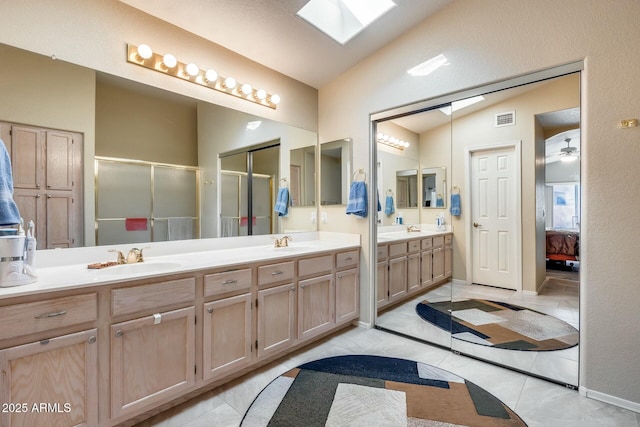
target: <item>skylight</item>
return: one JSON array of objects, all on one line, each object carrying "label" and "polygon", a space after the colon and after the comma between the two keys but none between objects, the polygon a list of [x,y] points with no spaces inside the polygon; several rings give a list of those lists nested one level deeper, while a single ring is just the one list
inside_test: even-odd
[{"label": "skylight", "polygon": [[485,99],[483,96],[477,96],[453,102],[451,107],[446,107],[438,109],[446,115],[450,115],[454,112],[461,109],[482,101]]},{"label": "skylight", "polygon": [[339,43],[343,45],[392,8],[396,6],[392,0],[310,0],[302,9],[298,11],[297,15]]}]

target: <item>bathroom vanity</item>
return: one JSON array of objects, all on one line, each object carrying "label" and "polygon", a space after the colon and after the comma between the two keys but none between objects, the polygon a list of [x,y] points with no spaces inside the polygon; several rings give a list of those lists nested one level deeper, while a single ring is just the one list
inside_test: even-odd
[{"label": "bathroom vanity", "polygon": [[47,425],[50,420],[56,425],[91,426],[132,425],[149,415],[233,379],[283,355],[348,325],[359,316],[359,289],[360,235],[316,232],[304,233],[286,247],[275,248],[268,236],[190,241],[152,244],[145,250],[145,262],[88,270],[87,264],[112,259],[105,246],[39,253],[39,280],[35,284],[0,290],[0,363],[4,377],[0,389],[0,400],[15,405],[0,415],[1,426]]},{"label": "bathroom vanity", "polygon": [[420,231],[411,231],[406,227],[393,227],[383,227],[392,231],[379,230],[377,240],[377,274],[378,278],[377,297],[377,307],[378,311],[388,306],[407,299],[420,292],[441,284],[452,276],[452,233],[444,230],[430,230],[422,226],[416,229]]}]

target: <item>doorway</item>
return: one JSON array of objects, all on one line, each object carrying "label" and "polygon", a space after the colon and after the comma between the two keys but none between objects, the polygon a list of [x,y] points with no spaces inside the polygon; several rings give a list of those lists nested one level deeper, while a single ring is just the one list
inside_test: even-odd
[{"label": "doorway", "polygon": [[280,146],[276,141],[264,145],[253,147],[246,151],[220,154],[220,225],[219,236],[224,237],[272,234],[277,231],[274,217],[272,214],[274,202],[274,183],[278,182]]}]

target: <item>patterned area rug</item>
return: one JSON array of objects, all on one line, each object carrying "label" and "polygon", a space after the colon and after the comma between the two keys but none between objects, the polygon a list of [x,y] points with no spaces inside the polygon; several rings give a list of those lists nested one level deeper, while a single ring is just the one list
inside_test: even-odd
[{"label": "patterned area rug", "polygon": [[412,427],[433,426],[527,426],[522,419],[496,398],[485,390],[452,373],[430,365],[408,360],[376,356],[351,355],[322,359],[302,365],[289,371],[272,381],[256,398],[245,414],[241,427],[274,426],[308,427],[319,426],[339,427],[358,426],[408,426]]},{"label": "patterned area rug", "polygon": [[505,349],[528,351],[546,351],[566,349],[578,345],[579,333],[574,327],[559,319],[536,311],[502,302],[474,299],[458,301],[430,302],[426,300],[416,305],[416,312],[423,319],[451,333],[454,338],[482,345]]}]

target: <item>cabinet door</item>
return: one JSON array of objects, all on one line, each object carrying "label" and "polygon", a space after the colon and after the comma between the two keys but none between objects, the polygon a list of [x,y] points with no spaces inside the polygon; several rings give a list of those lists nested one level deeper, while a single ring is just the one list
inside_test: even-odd
[{"label": "cabinet door", "polygon": [[111,325],[111,415],[114,419],[169,400],[183,393],[195,384],[195,312],[194,307],[189,307]]},{"label": "cabinet door", "polygon": [[452,276],[452,246],[446,246],[444,252],[444,274],[445,278],[448,278]]},{"label": "cabinet door", "polygon": [[357,268],[343,271],[336,272],[336,324],[341,324],[358,318],[360,305],[359,294],[359,271]]},{"label": "cabinet door", "polygon": [[422,287],[428,286],[433,284],[433,273],[432,269],[433,261],[433,253],[430,249],[429,251],[425,251],[421,252],[421,281]]},{"label": "cabinet door", "polygon": [[46,188],[49,190],[71,190],[73,186],[73,138],[71,134],[58,131],[46,131]]},{"label": "cabinet door", "polygon": [[407,256],[403,257],[395,258],[389,261],[389,301],[392,302],[397,300],[407,295]]},{"label": "cabinet door", "polygon": [[45,169],[42,157],[44,132],[39,129],[20,126],[13,126],[11,130],[11,157],[14,189],[40,189],[44,177],[42,174]]},{"label": "cabinet door", "polygon": [[444,279],[444,247],[433,248],[433,266],[432,264],[433,282],[435,283],[443,279]]},{"label": "cabinet door", "polygon": [[4,404],[15,404],[20,406],[11,408],[3,408],[0,424],[4,427],[58,426],[91,427],[98,425],[98,399],[97,330],[93,329],[11,348],[0,351],[0,367],[3,373],[3,381],[0,387],[0,401]]},{"label": "cabinet door", "polygon": [[420,270],[421,257],[419,253],[407,255],[407,280],[408,292],[411,293],[419,290],[421,285]]},{"label": "cabinet door", "polygon": [[295,315],[296,289],[293,283],[290,283],[259,291],[257,308],[258,316],[258,326],[257,339],[258,359],[281,351],[291,346],[295,341]]},{"label": "cabinet door", "polygon": [[316,336],[332,328],[335,323],[335,293],[334,276],[331,274],[300,281],[298,285],[298,340],[304,340]]},{"label": "cabinet door", "polygon": [[220,377],[227,373],[241,368],[249,364],[251,360],[252,325],[251,320],[251,293],[244,294],[204,304],[203,341],[203,351],[204,379],[212,379]]},{"label": "cabinet door", "polygon": [[379,309],[385,306],[389,301],[388,273],[388,263],[385,261],[377,263],[377,308]]},{"label": "cabinet door", "polygon": [[73,195],[68,192],[54,192],[46,195],[46,207],[47,241],[47,249],[60,248],[69,248],[73,246],[73,227],[72,223],[73,217]]}]

